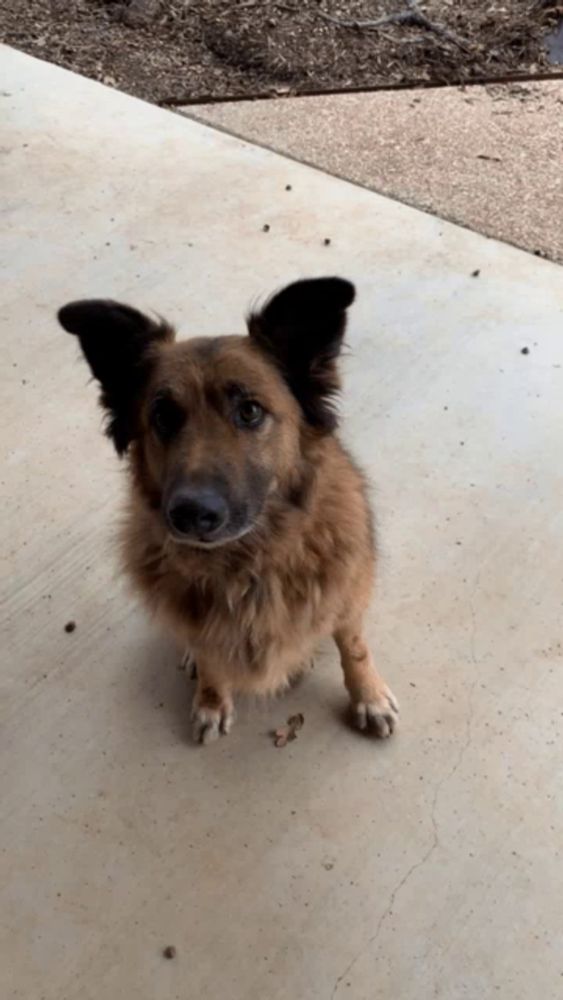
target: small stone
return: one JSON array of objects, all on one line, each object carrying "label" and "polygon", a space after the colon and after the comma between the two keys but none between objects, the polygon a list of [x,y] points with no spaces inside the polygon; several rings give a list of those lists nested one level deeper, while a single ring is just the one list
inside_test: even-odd
[{"label": "small stone", "polygon": [[520,353],[523,355],[527,355],[531,352],[529,352],[529,348],[526,346],[522,348]]},{"label": "small stone", "polygon": [[164,958],[169,960],[173,960],[177,955],[177,951],[175,946],[169,945],[164,948],[162,953]]},{"label": "small stone", "polygon": [[75,631],[76,627],[76,623],[74,621],[70,621],[65,624],[64,629],[65,632],[70,634],[71,633]]}]

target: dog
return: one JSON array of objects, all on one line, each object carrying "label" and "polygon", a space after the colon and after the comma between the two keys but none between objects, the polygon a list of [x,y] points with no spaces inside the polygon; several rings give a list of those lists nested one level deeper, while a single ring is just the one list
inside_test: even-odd
[{"label": "dog", "polygon": [[363,633],[363,619],[371,597],[376,556],[372,520],[364,478],[338,439],[335,400],[340,387],[337,363],[345,332],[347,310],[355,298],[355,287],[343,278],[329,277],[291,283],[248,316],[246,334],[176,340],[174,328],[121,303],[102,300],[73,301],[57,314],[63,329],[77,336],[92,373],[101,386],[100,402],[107,414],[107,433],[120,456],[128,456],[129,496],[121,543],[124,568],[150,608],[166,622],[197,663],[197,685],[192,712],[195,741],[206,744],[229,732],[234,719],[234,696],[238,693],[266,694],[280,691],[296,678],[322,637],[332,635],[337,645],[356,727],[385,739],[394,731],[398,716],[398,703],[378,672]]}]

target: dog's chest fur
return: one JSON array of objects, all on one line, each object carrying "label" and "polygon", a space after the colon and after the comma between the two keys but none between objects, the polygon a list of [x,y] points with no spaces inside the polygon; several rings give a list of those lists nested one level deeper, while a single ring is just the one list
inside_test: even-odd
[{"label": "dog's chest fur", "polygon": [[350,587],[362,575],[369,587],[372,557],[367,507],[361,478],[340,448],[320,471],[307,510],[288,509],[251,537],[225,550],[202,551],[171,542],[154,514],[134,498],[125,526],[124,547],[127,571],[154,611],[168,621],[181,641],[190,646],[197,660],[198,651],[209,654],[238,673],[243,689],[245,675],[253,689],[272,690],[281,686],[309,655],[319,637],[330,632],[343,609]]}]

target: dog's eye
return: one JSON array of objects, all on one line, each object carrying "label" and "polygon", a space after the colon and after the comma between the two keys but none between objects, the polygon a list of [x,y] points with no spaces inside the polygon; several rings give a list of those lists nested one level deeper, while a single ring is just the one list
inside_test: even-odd
[{"label": "dog's eye", "polygon": [[151,424],[159,438],[163,441],[168,441],[175,435],[182,425],[184,421],[184,415],[182,410],[173,400],[165,396],[155,398],[150,413],[150,420]]},{"label": "dog's eye", "polygon": [[235,422],[241,427],[252,429],[259,427],[262,423],[265,417],[265,412],[262,406],[257,401],[250,399],[243,399],[237,405],[235,413]]}]

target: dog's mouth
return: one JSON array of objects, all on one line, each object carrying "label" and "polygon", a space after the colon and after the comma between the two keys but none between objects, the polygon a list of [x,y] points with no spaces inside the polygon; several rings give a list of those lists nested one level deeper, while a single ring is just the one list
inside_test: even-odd
[{"label": "dog's mouth", "polygon": [[254,525],[250,523],[244,526],[221,532],[219,535],[200,535],[188,533],[180,531],[171,524],[168,518],[165,518],[169,538],[181,545],[206,550],[216,549],[233,543],[241,539],[252,531]]}]

